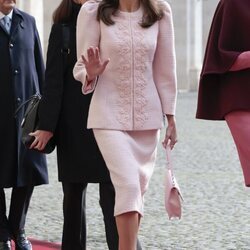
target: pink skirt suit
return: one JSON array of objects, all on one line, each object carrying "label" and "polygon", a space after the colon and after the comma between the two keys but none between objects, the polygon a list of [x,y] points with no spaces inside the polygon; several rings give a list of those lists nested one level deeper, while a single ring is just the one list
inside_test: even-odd
[{"label": "pink skirt suit", "polygon": [[[94,91],[90,106],[88,120],[88,128],[92,128],[98,145],[109,170],[116,194],[115,209],[115,216],[128,212],[136,211],[143,217],[143,198],[153,172],[155,161],[157,144],[159,140],[159,130],[163,127],[164,114],[170,114],[174,115],[176,103],[176,77],[174,43],[172,16],[170,6],[164,1],[158,0],[164,11],[164,17],[146,30],[139,25],[143,14],[142,7],[131,13],[118,11],[112,18],[116,24],[108,26],[96,19],[99,2],[90,0],[83,5],[78,17],[77,34],[77,54],[78,60],[74,68],[74,77],[83,83],[82,92],[86,94]],[[86,70],[80,55],[85,54],[89,46],[99,47],[102,59],[111,58],[104,72],[94,81],[90,84],[86,84]],[[86,30],[92,30],[86,37]]]}]

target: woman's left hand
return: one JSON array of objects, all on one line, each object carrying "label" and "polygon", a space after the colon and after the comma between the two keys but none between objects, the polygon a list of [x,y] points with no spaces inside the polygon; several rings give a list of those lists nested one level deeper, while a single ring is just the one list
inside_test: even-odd
[{"label": "woman's left hand", "polygon": [[177,136],[176,125],[175,116],[173,115],[165,115],[167,116],[168,124],[166,131],[165,137],[162,143],[163,147],[166,148],[169,143],[171,149],[173,149],[177,141]]}]

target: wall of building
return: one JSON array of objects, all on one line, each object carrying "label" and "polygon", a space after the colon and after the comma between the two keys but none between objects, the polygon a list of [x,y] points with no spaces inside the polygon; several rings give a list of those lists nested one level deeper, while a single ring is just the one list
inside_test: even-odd
[{"label": "wall of building", "polygon": [[[61,1],[62,0],[52,0],[54,1],[48,0],[43,0],[44,4],[44,16],[43,14],[44,22],[44,35],[43,40],[44,48],[47,48],[48,41],[50,32],[52,25],[52,16],[54,11],[58,6]],[[46,52],[45,53],[46,55]]]}]

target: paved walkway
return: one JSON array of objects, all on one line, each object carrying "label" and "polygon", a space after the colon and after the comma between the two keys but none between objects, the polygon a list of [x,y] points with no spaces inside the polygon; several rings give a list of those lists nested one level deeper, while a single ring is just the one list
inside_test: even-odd
[{"label": "paved walkway", "polygon": [[[145,216],[142,221],[139,237],[145,250],[250,250],[250,190],[244,187],[242,175],[235,148],[228,129],[225,122],[216,122],[195,120],[196,98],[196,93],[181,93],[178,98],[177,113],[177,119],[179,142],[175,149],[173,154],[176,176],[182,189],[185,201],[183,209],[183,218],[179,221],[169,221],[164,208],[163,181],[165,162],[163,150],[159,144],[158,158],[154,174],[145,198]],[[55,242],[60,242],[62,226],[62,197],[61,186],[57,181],[56,159],[54,153],[48,157],[49,163],[50,185],[37,187],[34,193],[29,212],[26,231],[29,236]],[[98,202],[98,185],[91,184],[88,190],[87,208],[88,226],[88,250],[106,250],[103,224],[101,211]]]}]

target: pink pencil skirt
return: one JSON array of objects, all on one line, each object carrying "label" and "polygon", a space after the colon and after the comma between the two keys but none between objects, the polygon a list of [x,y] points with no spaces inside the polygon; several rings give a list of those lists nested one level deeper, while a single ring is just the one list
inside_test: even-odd
[{"label": "pink pencil skirt", "polygon": [[235,143],[236,145],[239,157],[243,172],[245,183],[246,186],[250,187],[250,111],[235,111],[226,115],[225,118],[229,127]]},{"label": "pink pencil skirt", "polygon": [[133,131],[123,131],[113,130],[93,129],[96,140],[110,173],[111,179],[115,189],[115,202],[114,215],[117,216],[129,212],[136,211],[143,217],[143,204],[144,206],[143,198],[148,186],[150,178],[153,172],[155,162],[157,145],[159,138],[159,130]]}]

